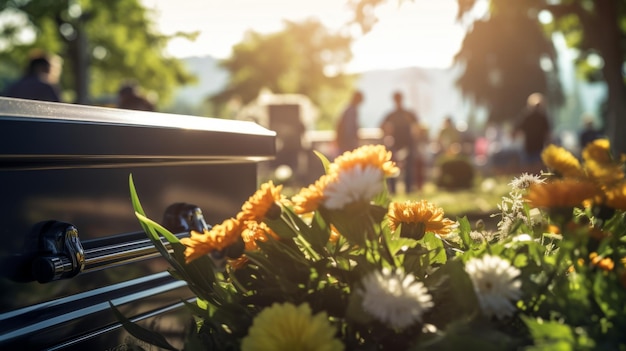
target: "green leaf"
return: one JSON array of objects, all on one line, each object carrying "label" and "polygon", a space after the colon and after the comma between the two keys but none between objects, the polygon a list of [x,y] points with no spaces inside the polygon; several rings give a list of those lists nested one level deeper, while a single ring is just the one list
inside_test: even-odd
[{"label": "green leaf", "polygon": [[545,321],[540,319],[536,319],[525,315],[520,315],[521,318],[528,328],[533,339],[535,346],[525,349],[529,351],[550,350],[560,350],[567,351],[576,349],[576,339],[574,333],[569,325],[554,321]]},{"label": "green leaf", "polygon": [[[329,237],[330,237],[330,227],[323,221],[315,223],[318,219],[314,218],[311,226],[304,222],[301,217],[296,214],[291,208],[285,208],[284,214],[287,218],[297,230],[296,234],[307,242],[303,244],[308,246],[315,251],[314,256],[316,255],[323,256],[325,252],[325,247]],[[317,212],[315,216],[318,216]]]},{"label": "green leaf", "polygon": [[626,300],[626,293],[622,287],[620,282],[616,280],[614,275],[604,272],[597,272],[593,278],[593,294],[596,302],[604,314],[608,318],[614,318],[622,314],[626,308],[625,302]]},{"label": "green leaf", "polygon": [[363,303],[363,298],[361,294],[357,292],[350,294],[346,311],[346,318],[355,322],[366,325],[375,319],[374,317],[363,309],[362,305]]},{"label": "green leaf", "polygon": [[136,215],[142,223],[143,223],[155,232],[163,236],[168,242],[173,243],[178,243],[181,241],[167,229],[158,223],[154,221],[139,213],[136,213]]},{"label": "green leaf", "polygon": [[322,208],[319,211],[326,221],[334,225],[342,236],[346,238],[350,243],[358,245],[360,247],[365,247],[367,235],[373,235],[375,232],[372,226],[368,211],[369,211],[369,204],[368,207],[361,207],[357,209],[329,210]]},{"label": "green leaf", "polygon": [[331,162],[328,159],[325,155],[320,152],[316,150],[313,150],[313,151],[317,157],[321,160],[325,173],[328,173],[328,170]]},{"label": "green leaf", "polygon": [[[268,227],[274,231],[281,239],[291,239],[297,236],[298,234],[297,230],[287,223],[282,215],[280,216],[282,217],[275,219],[264,218],[264,223],[268,225]],[[283,211],[287,210],[283,207]]]},{"label": "green leaf", "polygon": [[162,335],[157,332],[152,331],[142,327],[132,322],[128,319],[109,301],[109,304],[113,312],[118,320],[122,325],[126,331],[127,331],[133,336],[152,345],[156,346],[163,349],[176,351],[177,349],[170,345],[167,341]]},{"label": "green leaf", "polygon": [[[462,316],[473,316],[478,314],[479,310],[479,303],[471,280],[465,270],[463,262],[459,259],[452,259],[432,274],[426,280],[428,286],[436,286],[439,292],[432,294],[435,300],[435,304],[440,306],[440,315],[450,314],[459,320]],[[437,300],[442,300],[439,305]]]},{"label": "green leaf", "polygon": [[434,263],[440,263],[442,264],[446,262],[447,258],[444,246],[442,240],[440,239],[434,234],[430,232],[427,232],[422,240],[426,248],[431,251],[431,255],[430,260],[431,264]]},{"label": "green leaf", "polygon": [[466,250],[470,249],[473,242],[470,236],[471,228],[470,222],[469,221],[466,216],[465,216],[461,218],[457,218],[457,220],[459,224],[459,236],[463,245],[461,249]]},{"label": "green leaf", "polygon": [[518,341],[514,339],[509,335],[493,327],[489,324],[466,320],[456,320],[451,323],[443,330],[437,333],[425,334],[419,336],[419,341],[414,347],[409,349],[412,351],[436,351],[459,350],[474,350],[489,351],[512,350],[517,350],[519,345]]},{"label": "green leaf", "polygon": [[182,301],[185,306],[190,310],[192,314],[202,318],[209,318],[209,314],[208,310],[209,306],[208,302],[199,298],[197,298],[196,303],[192,303],[184,300]]},{"label": "green leaf", "polygon": [[146,224],[143,220],[143,218],[147,218],[137,212],[134,213],[137,217],[146,234],[160,254],[170,262],[175,260],[170,256],[168,249],[164,245],[159,236],[153,228]]},{"label": "green leaf", "polygon": [[129,176],[129,184],[131,196],[132,205],[135,212],[145,216],[145,213],[142,207],[137,194],[132,175],[131,173]]},{"label": "green leaf", "polygon": [[328,225],[324,219],[318,211],[316,211],[313,217],[311,225],[312,234],[311,237],[312,244],[316,247],[324,247],[328,241],[330,237],[331,231],[330,225]]}]

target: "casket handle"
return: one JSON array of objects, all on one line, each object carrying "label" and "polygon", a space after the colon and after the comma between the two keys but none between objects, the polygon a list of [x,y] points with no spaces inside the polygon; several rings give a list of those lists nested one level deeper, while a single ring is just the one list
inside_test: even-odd
[{"label": "casket handle", "polygon": [[33,278],[41,283],[46,283],[52,281],[74,277],[84,269],[85,265],[85,252],[78,236],[78,231],[76,227],[71,224],[53,220],[38,223],[34,228],[38,239],[38,247],[37,254],[33,260],[31,265]]}]

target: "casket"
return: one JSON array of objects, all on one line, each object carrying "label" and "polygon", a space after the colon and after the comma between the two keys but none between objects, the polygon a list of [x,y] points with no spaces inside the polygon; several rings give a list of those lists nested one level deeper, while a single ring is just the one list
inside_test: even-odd
[{"label": "casket", "polygon": [[129,182],[131,175],[146,214],[180,236],[235,215],[244,201],[257,189],[257,167],[260,162],[274,158],[275,151],[275,133],[251,122],[0,98],[0,270],[0,350],[51,349],[102,350],[114,348],[124,343],[128,336],[111,309],[111,303],[130,319],[148,325],[174,340],[182,340],[184,329],[191,324],[190,316],[181,306],[194,298],[185,283],[172,277],[167,271],[168,267],[142,231],[131,204]]}]

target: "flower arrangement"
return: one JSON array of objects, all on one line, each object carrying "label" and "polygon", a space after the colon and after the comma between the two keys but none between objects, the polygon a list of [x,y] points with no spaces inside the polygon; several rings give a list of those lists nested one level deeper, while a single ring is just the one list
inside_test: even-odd
[{"label": "flower arrangement", "polygon": [[[316,182],[289,198],[281,194],[282,187],[269,182],[261,185],[234,217],[180,240],[144,214],[131,176],[130,185],[135,212],[147,234],[171,265],[171,274],[186,281],[197,297],[196,304],[187,304],[198,322],[185,344],[185,350],[460,350],[626,350],[626,181],[624,177],[624,159],[612,159],[607,140],[598,140],[584,149],[581,161],[564,149],[551,144],[541,154],[548,171],[539,175],[523,174],[511,182],[511,193],[498,205],[500,222],[492,231],[465,218],[447,219],[442,209],[426,201],[393,202],[386,190],[386,178],[398,175],[390,153],[382,145],[367,145],[341,155],[331,162],[319,154],[326,171]],[[164,348],[173,349],[162,336],[135,326],[127,329],[136,336]],[[159,236],[170,242],[172,250],[168,252]]]}]

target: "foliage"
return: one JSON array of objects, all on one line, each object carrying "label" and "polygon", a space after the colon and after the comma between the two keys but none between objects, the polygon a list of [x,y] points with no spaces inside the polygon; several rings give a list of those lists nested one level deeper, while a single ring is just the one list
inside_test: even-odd
[{"label": "foliage", "polygon": [[239,99],[245,104],[256,98],[262,88],[268,88],[274,93],[295,93],[307,95],[321,110],[321,117],[328,125],[339,114],[341,106],[351,93],[352,76],[340,73],[351,58],[350,45],[351,39],[343,34],[329,32],[319,21],[311,19],[301,23],[285,21],[285,28],[280,32],[265,34],[249,31],[242,42],[234,46],[232,56],[222,61],[221,66],[230,72],[230,80],[224,90],[210,98],[217,106],[225,106],[231,99]]},{"label": "foliage", "polygon": [[[622,1],[608,0],[591,1],[587,0],[491,0],[487,1],[467,0],[457,0],[458,6],[457,19],[469,28],[456,61],[464,66],[465,71],[458,83],[464,93],[478,103],[490,108],[490,118],[495,121],[510,121],[522,107],[527,96],[533,92],[543,92],[548,96],[550,104],[558,106],[562,103],[562,94],[556,74],[555,57],[550,37],[556,33],[563,34],[569,46],[576,49],[578,56],[576,62],[583,77],[595,81],[605,81],[608,89],[606,111],[602,111],[606,133],[612,141],[614,151],[626,153],[626,141],[618,132],[626,128],[626,87],[623,66],[626,60],[626,3]],[[374,8],[390,0],[350,0],[354,10],[354,20],[367,32],[376,24]],[[476,4],[487,5],[487,13],[476,19]],[[546,68],[553,67],[542,72],[541,65],[542,61]],[[595,57],[595,64],[587,58]],[[540,22],[540,15],[544,15],[544,20]],[[412,0],[395,0],[399,2]]]},{"label": "foliage", "polygon": [[[0,35],[0,61],[7,65],[13,66],[16,73],[24,67],[30,53],[35,49],[59,55],[64,59],[61,84],[67,96],[85,103],[89,102],[89,98],[116,94],[121,84],[127,80],[136,80],[146,91],[156,94],[160,100],[167,100],[178,85],[190,83],[195,80],[185,69],[178,59],[164,56],[163,50],[168,40],[173,37],[156,33],[149,13],[138,0],[117,0],[97,2],[87,0],[31,1],[0,0],[0,15],[5,18]],[[34,32],[34,41],[23,41],[23,34]],[[193,38],[193,34],[182,33],[177,35]],[[83,87],[87,81],[89,87]]]},{"label": "foliage", "polygon": [[[562,101],[560,86],[556,73],[556,53],[549,36],[543,30],[537,19],[538,9],[521,2],[512,3],[493,0],[491,11],[487,19],[476,21],[464,39],[460,50],[455,57],[456,62],[462,64],[465,70],[462,76],[458,79],[457,84],[467,97],[489,109],[489,120],[493,122],[501,122],[514,120],[523,108],[529,95],[535,92],[540,92],[546,95],[552,106],[558,106]],[[553,69],[542,68],[548,61]]]},{"label": "foliage", "polygon": [[[626,190],[623,159],[611,160],[606,140],[587,148],[582,165],[566,151],[552,147],[542,155],[551,173],[539,175],[524,174],[511,182],[512,189],[499,206],[501,222],[496,233],[472,227],[466,218],[446,219],[442,210],[427,201],[390,203],[384,184],[398,170],[383,146],[365,146],[325,162],[326,174],[289,200],[280,194],[281,187],[266,182],[242,206],[241,212],[234,218],[180,240],[145,215],[131,177],[131,196],[137,217],[151,240],[172,266],[171,273],[186,282],[199,299],[188,307],[197,319],[197,327],[185,349],[251,350],[257,344],[277,350],[292,350],[294,343],[307,350],[446,350],[453,349],[486,350],[624,350],[626,344],[622,333],[626,325]],[[127,325],[143,340],[163,344],[162,336]],[[166,250],[160,235],[172,245],[172,251]],[[595,196],[587,197],[582,189],[592,189]],[[329,341],[329,324],[335,331]]]}]

